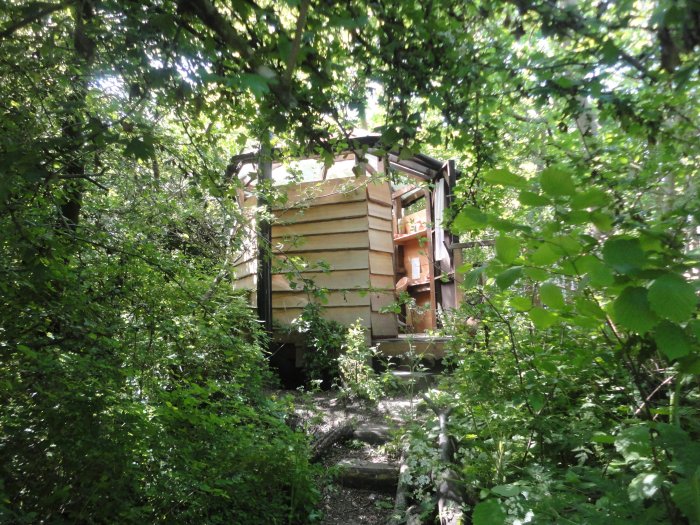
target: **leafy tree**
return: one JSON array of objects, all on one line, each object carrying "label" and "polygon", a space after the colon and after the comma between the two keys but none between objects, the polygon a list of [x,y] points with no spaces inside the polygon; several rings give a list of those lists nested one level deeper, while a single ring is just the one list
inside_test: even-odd
[{"label": "leafy tree", "polygon": [[454,413],[476,522],[642,521],[698,522],[698,332],[697,309],[698,7],[694,2],[416,1],[353,3],[71,0],[46,3],[5,0],[0,7],[0,164],[1,300],[0,365],[3,520],[10,522],[299,522],[309,516],[314,496],[302,438],[282,425],[283,413],[264,396],[262,338],[245,302],[224,285],[242,232],[236,193],[240,186],[229,155],[269,136],[289,156],[311,151],[328,160],[366,112],[368,88],[379,91],[381,146],[409,153],[424,149],[459,158],[463,173],[449,220],[465,237],[495,237],[495,253],[479,269],[464,268],[471,301],[458,316],[477,316],[489,327],[488,338],[456,332],[455,371],[447,383],[459,405]]}]

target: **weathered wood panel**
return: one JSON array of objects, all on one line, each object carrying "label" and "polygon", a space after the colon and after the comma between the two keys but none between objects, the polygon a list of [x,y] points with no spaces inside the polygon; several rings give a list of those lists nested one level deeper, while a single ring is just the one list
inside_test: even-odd
[{"label": "weathered wood panel", "polygon": [[[320,303],[323,307],[327,308],[347,306],[370,306],[370,294],[363,292],[347,292],[338,291],[327,294],[326,298],[327,302],[324,303],[315,298],[310,299]],[[273,308],[304,308],[310,301],[308,294],[301,292],[273,292]]]},{"label": "weathered wood panel", "polygon": [[311,206],[307,208],[295,208],[287,210],[281,210],[275,213],[278,220],[284,224],[314,222],[321,220],[343,219],[348,218],[363,217],[367,216],[367,204],[362,200],[357,202],[341,203],[323,206],[319,206],[315,203]]},{"label": "weathered wood panel", "polygon": [[288,209],[295,206],[313,203],[314,206],[336,203],[360,201],[366,200],[366,192],[365,187],[366,179],[362,178],[354,179],[347,178],[341,179],[328,180],[323,182],[313,182],[296,184],[281,188],[281,191],[285,192],[287,196],[287,201],[280,206],[276,206],[272,209]]},{"label": "weathered wood panel", "polygon": [[380,275],[376,275],[372,274],[370,277],[371,288],[380,289],[394,290],[395,287],[394,278],[393,276]]},{"label": "weathered wood panel", "polygon": [[[371,317],[369,306],[360,306],[358,307],[342,307],[328,308],[323,311],[323,317],[329,319],[337,321],[347,326],[360,319],[362,327],[370,327]],[[276,308],[273,311],[273,321],[289,325],[292,321],[300,316],[303,310],[299,308],[282,309]]]},{"label": "weathered wood panel", "polygon": [[382,252],[393,253],[394,251],[393,237],[391,231],[382,231],[370,229],[368,233],[369,241],[369,246],[371,250],[382,251]]},{"label": "weathered wood panel", "polygon": [[377,312],[382,308],[388,307],[396,301],[396,297],[394,291],[388,291],[383,293],[381,292],[371,292],[370,297],[372,311]]},{"label": "weathered wood panel", "polygon": [[369,265],[371,274],[386,275],[394,275],[393,260],[393,254],[389,253],[375,251],[371,251],[369,254]]},{"label": "weathered wood panel", "polygon": [[391,220],[392,216],[392,209],[390,204],[384,205],[370,201],[367,203],[368,207],[368,214],[371,216],[388,220]]},{"label": "weathered wood panel", "polygon": [[257,275],[253,274],[243,278],[235,280],[233,283],[233,288],[237,290],[251,290],[256,288]]},{"label": "weathered wood panel", "polygon": [[398,326],[395,314],[380,314],[372,311],[371,316],[372,335],[375,337],[395,337],[398,333]]},{"label": "weathered wood panel", "polygon": [[235,272],[237,279],[241,279],[250,275],[257,274],[257,260],[250,260],[243,263],[237,265],[233,268]]},{"label": "weathered wood panel", "polygon": [[307,236],[312,235],[359,232],[368,230],[368,217],[359,217],[357,218],[347,218],[340,220],[328,220],[289,225],[273,225],[272,234],[272,238],[279,238],[284,236],[299,235]]},{"label": "weathered wood panel", "polygon": [[304,252],[294,253],[294,257],[301,257],[307,263],[310,270],[321,270],[318,266],[321,262],[327,264],[333,271],[342,270],[368,269],[369,265],[369,253],[367,249],[358,249],[350,250],[346,249],[341,251],[330,251]]},{"label": "weathered wood panel", "polygon": [[346,233],[308,236],[301,238],[296,242],[293,240],[287,240],[279,239],[273,242],[273,249],[274,253],[281,253],[279,252],[292,253],[319,251],[337,249],[341,250],[359,248],[369,248],[369,242],[368,234],[364,232],[359,232],[355,233]]},{"label": "weathered wood panel", "polygon": [[373,229],[383,231],[392,232],[392,224],[391,220],[376,218],[378,217],[369,216],[369,227]]},{"label": "weathered wood panel", "polygon": [[[330,290],[363,289],[367,289],[367,284],[369,280],[369,274],[368,270],[345,270],[325,273],[321,272],[305,272],[300,275],[305,279],[312,279],[317,287],[326,288]],[[296,289],[292,288],[290,284],[284,275],[278,274],[272,276],[272,287],[273,291],[300,291],[303,285],[300,281]]]},{"label": "weathered wood panel", "polygon": [[[429,280],[430,270],[430,262],[428,256],[428,249],[427,245],[423,245],[417,240],[404,244],[404,251],[403,264],[409,278],[412,282],[423,282]],[[418,278],[413,278],[412,268],[412,261],[416,257],[419,261],[420,273]]]},{"label": "weathered wood panel", "polygon": [[389,183],[377,183],[371,182],[367,184],[367,190],[368,198],[373,201],[384,203],[391,203],[391,191]]}]

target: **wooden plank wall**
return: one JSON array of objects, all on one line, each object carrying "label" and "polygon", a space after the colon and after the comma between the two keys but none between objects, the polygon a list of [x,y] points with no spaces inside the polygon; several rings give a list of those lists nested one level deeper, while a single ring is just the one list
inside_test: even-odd
[{"label": "wooden plank wall", "polygon": [[373,291],[370,297],[371,307],[371,324],[373,337],[395,337],[398,333],[398,327],[396,315],[392,313],[380,313],[380,309],[393,303],[395,299],[394,249],[393,240],[391,190],[388,183],[379,184],[369,183],[367,187],[369,255],[370,282]]},{"label": "wooden plank wall", "polygon": [[[389,184],[367,184],[365,177],[298,184],[288,190],[286,203],[273,209],[277,220],[272,229],[273,253],[279,263],[285,263],[285,259],[303,260],[296,270],[297,288],[292,286],[284,273],[273,273],[272,292],[273,320],[287,324],[300,315],[304,307],[311,299],[303,290],[301,279],[313,279],[317,287],[328,289],[328,300],[324,307],[324,317],[349,325],[359,319],[375,337],[394,337],[399,332],[394,314],[379,314],[378,309],[394,302],[393,237],[391,219],[391,198]],[[255,289],[256,246],[244,248],[244,253],[236,265],[236,288]],[[253,210],[256,205],[255,198],[245,200],[244,208]],[[324,272],[321,265],[326,265],[331,271]],[[255,240],[256,235],[246,236]]]},{"label": "wooden plank wall", "polygon": [[255,292],[257,288],[257,240],[258,236],[255,227],[255,201],[251,200],[245,201],[241,192],[238,200],[241,205],[243,214],[247,220],[246,222],[245,231],[242,236],[243,242],[238,252],[234,254],[234,264],[233,269],[235,273],[235,279],[233,283],[234,290],[249,290],[249,299],[252,305],[256,307],[257,297]]}]

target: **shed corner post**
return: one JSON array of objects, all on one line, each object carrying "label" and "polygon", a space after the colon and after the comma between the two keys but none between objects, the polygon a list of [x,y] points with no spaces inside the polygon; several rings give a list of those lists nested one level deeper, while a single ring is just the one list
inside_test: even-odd
[{"label": "shed corner post", "polygon": [[267,134],[263,134],[259,154],[259,162],[258,187],[260,191],[258,197],[260,206],[264,207],[264,211],[258,218],[259,231],[258,242],[257,289],[257,309],[258,317],[268,335],[272,334],[272,266],[271,262],[272,252],[272,242],[270,217],[272,209],[268,194],[269,186],[272,180],[272,155],[270,138]]}]

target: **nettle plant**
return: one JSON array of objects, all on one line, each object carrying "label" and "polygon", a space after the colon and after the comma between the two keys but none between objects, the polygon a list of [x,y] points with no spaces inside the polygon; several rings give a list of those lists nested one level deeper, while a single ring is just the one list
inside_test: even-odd
[{"label": "nettle plant", "polygon": [[[464,472],[481,479],[481,502],[475,505],[473,523],[535,522],[556,520],[568,512],[587,519],[630,519],[641,516],[672,523],[700,523],[700,465],[699,426],[700,322],[698,318],[698,255],[687,240],[697,226],[697,195],[670,192],[657,180],[609,180],[562,163],[542,169],[535,177],[525,178],[505,169],[489,170],[480,176],[490,189],[517,200],[510,218],[463,202],[452,223],[455,231],[495,238],[495,256],[477,268],[465,264],[465,288],[477,292],[475,306],[483,319],[505,327],[491,344],[511,348],[514,358],[497,364],[489,352],[463,356],[462,369],[455,372],[455,385],[464,369],[479,376],[477,382],[462,382],[465,400],[478,399],[477,386],[489,394],[485,378],[503,376],[490,386],[497,396],[508,396],[508,373],[512,375],[511,413],[488,414],[488,410],[504,400],[486,400],[463,414],[467,427],[491,440],[490,458],[500,458],[482,472]],[[565,447],[576,433],[580,439],[570,463],[593,467],[583,475],[567,468],[566,454],[555,460],[551,442]],[[541,466],[548,460],[551,468],[562,469],[562,484],[581,492],[579,498],[561,493],[561,503],[540,503],[556,490],[556,475]],[[552,397],[565,391],[578,426],[566,419],[567,407],[541,390],[552,384]],[[511,439],[519,424],[533,431],[519,444]],[[590,372],[598,367],[608,369],[600,376]],[[539,507],[533,485],[541,492]],[[548,431],[555,440],[545,444]],[[594,414],[583,419],[580,410]],[[542,446],[540,453],[528,449]]]}]

